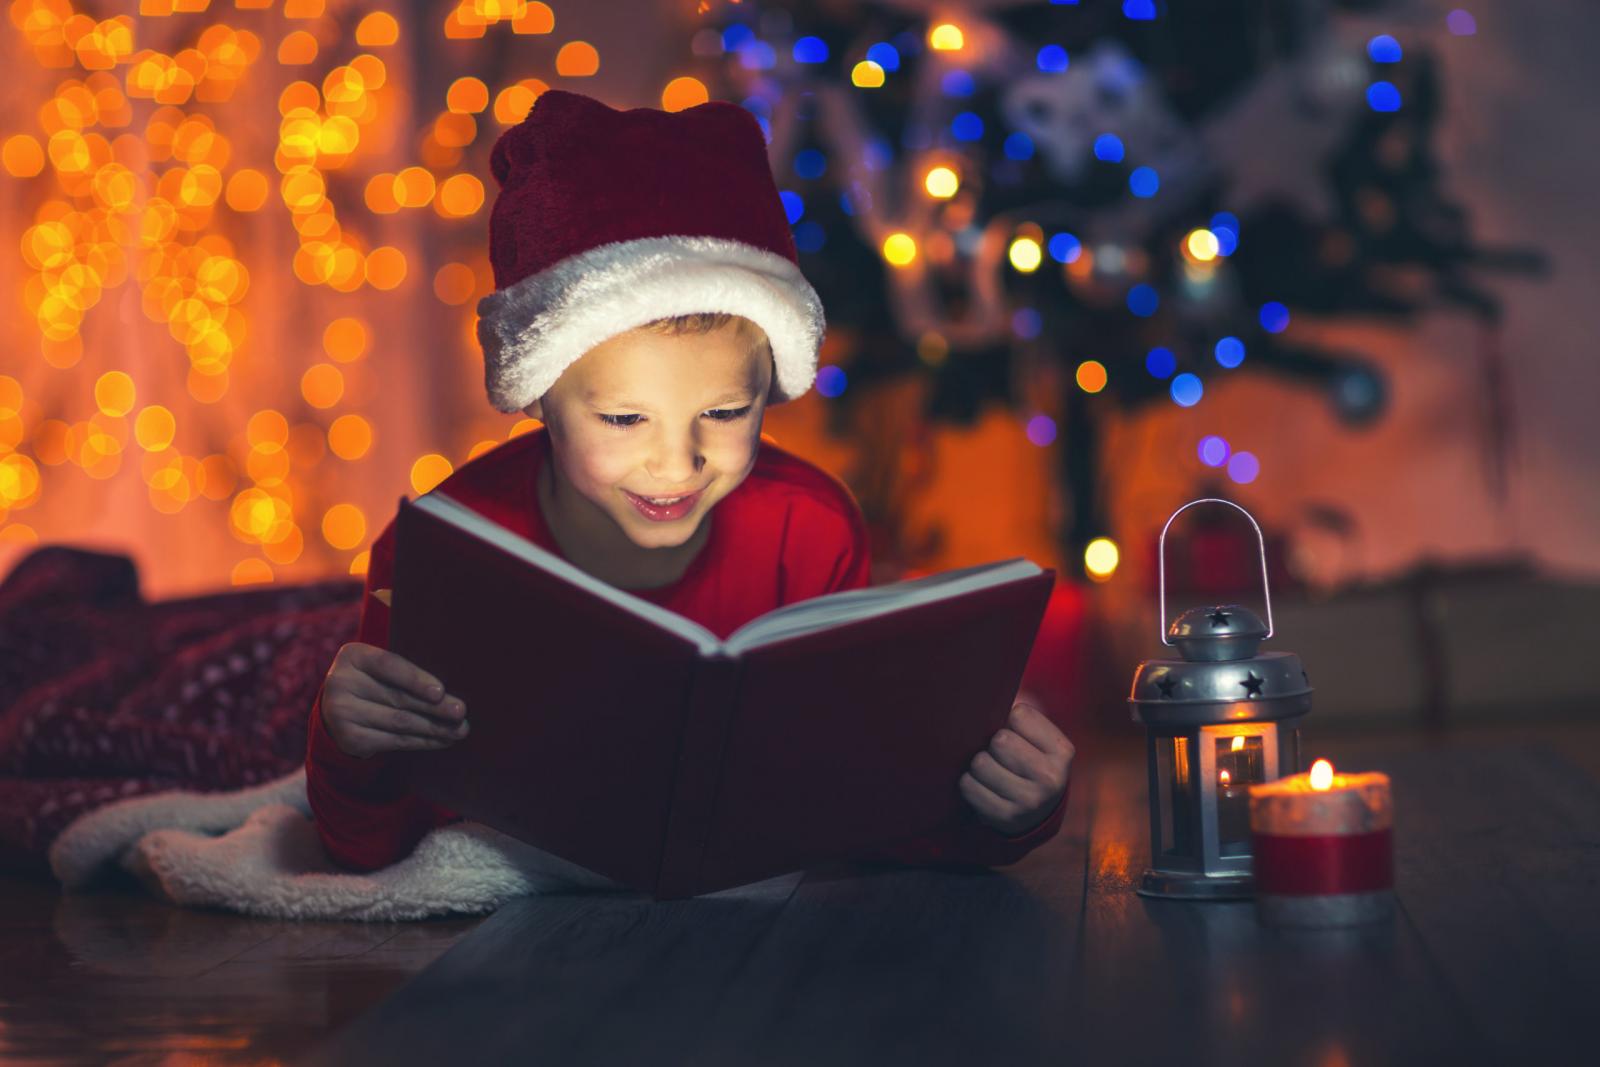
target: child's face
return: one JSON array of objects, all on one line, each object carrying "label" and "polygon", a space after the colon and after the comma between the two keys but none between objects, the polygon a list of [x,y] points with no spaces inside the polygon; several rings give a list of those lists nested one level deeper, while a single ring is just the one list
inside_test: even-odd
[{"label": "child's face", "polygon": [[[668,548],[686,543],[713,506],[742,482],[754,465],[773,365],[759,329],[736,320],[710,333],[671,336],[639,328],[606,340],[568,367],[544,397],[524,410],[548,424],[559,505],[591,513],[573,516],[579,522],[595,521],[595,509],[615,522],[632,543],[643,548]],[[676,498],[693,495],[679,503],[653,504],[642,498]]]}]

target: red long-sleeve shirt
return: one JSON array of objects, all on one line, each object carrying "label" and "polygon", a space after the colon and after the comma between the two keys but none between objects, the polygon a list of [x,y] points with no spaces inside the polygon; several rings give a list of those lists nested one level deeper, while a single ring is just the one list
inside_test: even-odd
[{"label": "red long-sleeve shirt", "polygon": [[[789,603],[868,584],[870,547],[863,518],[849,490],[834,476],[764,440],[752,473],[714,508],[708,540],[682,576],[669,586],[630,592],[700,623],[722,638],[765,612]],[[322,723],[320,690],[310,714],[306,767],[308,793],[318,832],[329,856],[348,869],[371,870],[402,860],[428,831],[461,816],[409,791],[391,770],[383,753],[363,759],[342,752]],[[513,439],[463,465],[439,486],[443,491],[552,552],[563,555],[543,519],[536,495],[537,473],[550,454],[548,432],[542,428]],[[1056,833],[1067,802],[1065,793],[1050,816],[1028,833],[1009,838],[980,823],[969,810],[933,832],[879,851],[873,858],[908,863],[963,862],[994,866],[1013,863]],[[394,525],[392,520],[371,546],[357,641],[387,649],[389,608],[372,591],[392,587]]]}]

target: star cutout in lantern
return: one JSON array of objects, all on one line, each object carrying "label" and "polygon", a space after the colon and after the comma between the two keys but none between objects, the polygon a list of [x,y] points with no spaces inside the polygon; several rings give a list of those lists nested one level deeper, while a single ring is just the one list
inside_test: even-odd
[{"label": "star cutout in lantern", "polygon": [[1230,626],[1231,613],[1219,609],[1209,614],[1208,617],[1214,629],[1226,629]]},{"label": "star cutout in lantern", "polygon": [[1262,691],[1261,689],[1264,679],[1255,675],[1253,671],[1249,671],[1246,678],[1238,683],[1246,688],[1249,696],[1254,697],[1260,696]]},{"label": "star cutout in lantern", "polygon": [[1165,676],[1155,683],[1161,692],[1163,697],[1168,698],[1172,697],[1177,684],[1176,680],[1169,676]]}]

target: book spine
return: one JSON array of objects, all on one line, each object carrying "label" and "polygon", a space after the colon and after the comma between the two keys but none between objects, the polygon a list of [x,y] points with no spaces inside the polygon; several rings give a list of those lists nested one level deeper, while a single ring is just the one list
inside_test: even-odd
[{"label": "book spine", "polygon": [[699,879],[714,811],[727,737],[737,703],[743,663],[737,656],[713,655],[698,658],[690,688],[660,868],[652,895],[659,899],[685,898],[700,891]]}]

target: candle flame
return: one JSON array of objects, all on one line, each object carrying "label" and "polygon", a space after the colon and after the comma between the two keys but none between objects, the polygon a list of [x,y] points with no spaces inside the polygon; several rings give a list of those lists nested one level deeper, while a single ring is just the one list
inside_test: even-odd
[{"label": "candle flame", "polygon": [[1237,752],[1243,749],[1245,741],[1244,737],[1241,735],[1233,737],[1231,745],[1231,751]]},{"label": "candle flame", "polygon": [[1318,759],[1314,763],[1309,773],[1311,787],[1315,790],[1326,790],[1331,787],[1333,776],[1333,767],[1330,761],[1323,759]]},{"label": "candle flame", "polygon": [[1220,771],[1220,783],[1225,786],[1230,783],[1230,772],[1224,769]]}]

